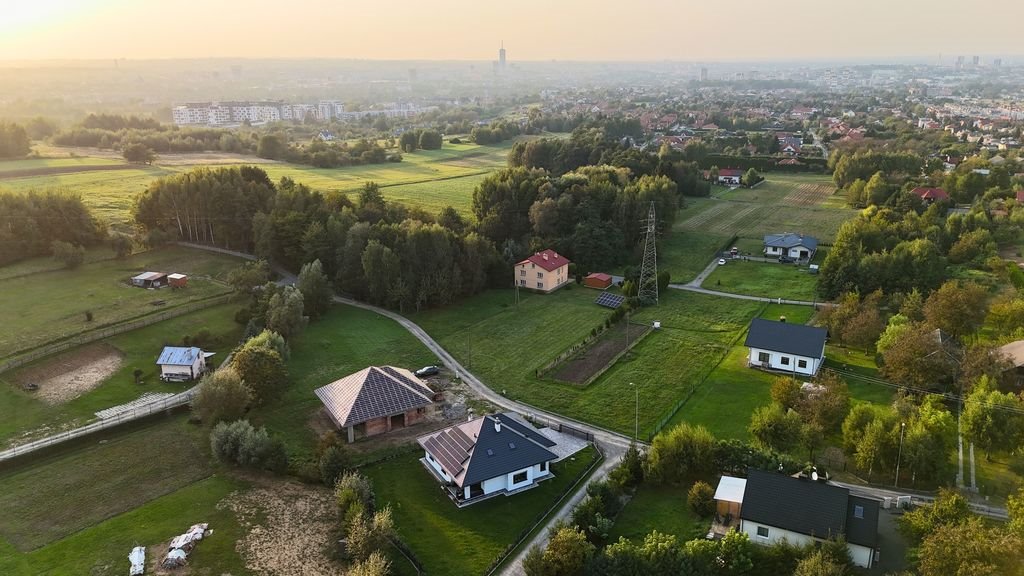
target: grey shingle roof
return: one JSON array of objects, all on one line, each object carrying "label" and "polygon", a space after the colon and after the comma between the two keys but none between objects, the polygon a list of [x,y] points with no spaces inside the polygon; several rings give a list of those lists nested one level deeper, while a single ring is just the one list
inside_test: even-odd
[{"label": "grey shingle roof", "polygon": [[845,533],[848,493],[847,489],[810,480],[796,479],[782,474],[749,469],[740,515],[742,519],[824,539]]},{"label": "grey shingle roof", "polygon": [[408,370],[387,366],[367,368],[315,390],[316,395],[339,424],[346,427],[364,422],[372,419],[401,413],[413,409],[427,406],[432,403],[432,391]]},{"label": "grey shingle roof", "polygon": [[[557,460],[557,455],[546,449],[556,444],[530,427],[514,420],[511,415],[496,414],[485,416],[472,422],[460,424],[418,439],[419,444],[436,459],[448,473],[454,477],[458,486],[463,487],[530,467],[537,464]],[[501,419],[501,432],[495,430],[495,419]]]},{"label": "grey shingle roof", "polygon": [[[871,499],[850,495],[848,505],[846,531],[846,538],[848,542],[872,548],[876,547],[878,538],[879,501]],[[857,518],[854,511],[857,506],[862,507],[863,518]]]},{"label": "grey shingle roof", "polygon": [[764,243],[766,246],[786,248],[787,249],[799,246],[804,246],[811,250],[816,250],[818,245],[818,240],[814,237],[802,235],[794,233],[785,233],[781,234],[772,234],[764,236]]},{"label": "grey shingle roof", "polygon": [[827,334],[827,329],[798,324],[755,318],[751,322],[744,346],[814,358],[821,357]]}]

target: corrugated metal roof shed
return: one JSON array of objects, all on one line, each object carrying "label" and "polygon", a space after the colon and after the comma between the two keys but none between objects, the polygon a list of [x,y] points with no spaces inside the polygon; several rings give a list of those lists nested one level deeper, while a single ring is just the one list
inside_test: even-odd
[{"label": "corrugated metal roof shed", "polygon": [[187,366],[191,366],[197,358],[204,354],[200,348],[194,347],[177,347],[165,346],[156,362],[159,365]]}]

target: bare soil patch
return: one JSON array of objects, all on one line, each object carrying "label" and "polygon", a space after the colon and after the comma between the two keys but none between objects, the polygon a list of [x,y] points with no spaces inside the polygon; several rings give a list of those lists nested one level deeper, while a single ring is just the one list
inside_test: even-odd
[{"label": "bare soil patch", "polygon": [[32,393],[45,403],[53,405],[67,402],[97,387],[119,369],[123,360],[121,352],[111,345],[101,342],[87,345],[56,356],[49,360],[16,372],[13,378],[13,382],[29,390],[33,385],[39,388]]},{"label": "bare soil patch", "polygon": [[835,191],[835,187],[825,184],[801,184],[783,198],[783,202],[787,204],[799,206],[811,206],[820,204],[830,197]]},{"label": "bare soil patch", "polygon": [[627,326],[630,347],[634,344],[638,338],[650,330],[650,326],[621,322],[606,332],[593,344],[561,364],[554,374],[556,380],[578,384],[584,384],[599,372],[606,368],[614,357],[627,348],[626,335]]},{"label": "bare soil patch", "polygon": [[294,481],[262,480],[250,490],[233,494],[219,504],[233,511],[246,531],[246,536],[236,543],[236,549],[245,561],[247,568],[256,574],[270,576],[304,576],[310,574],[336,574],[341,572],[341,567],[329,557],[338,521],[331,491],[327,488],[302,484]]}]

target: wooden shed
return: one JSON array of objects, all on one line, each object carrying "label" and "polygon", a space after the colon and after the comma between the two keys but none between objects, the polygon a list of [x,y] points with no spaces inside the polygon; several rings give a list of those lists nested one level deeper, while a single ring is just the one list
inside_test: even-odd
[{"label": "wooden shed", "polygon": [[167,276],[168,284],[173,288],[183,288],[187,287],[188,279],[188,275],[178,273],[174,273]]},{"label": "wooden shed", "polygon": [[603,273],[592,273],[585,277],[583,284],[587,287],[603,290],[609,288],[612,283],[612,278],[610,275]]}]

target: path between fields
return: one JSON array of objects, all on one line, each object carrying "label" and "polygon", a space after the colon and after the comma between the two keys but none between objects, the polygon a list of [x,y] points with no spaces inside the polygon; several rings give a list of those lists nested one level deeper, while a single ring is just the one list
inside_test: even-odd
[{"label": "path between fields", "polygon": [[[807,306],[830,305],[828,302],[816,302],[763,297],[744,295],[717,291],[706,289],[701,286],[704,281],[718,266],[719,256],[716,255],[712,261],[696,278],[685,284],[669,284],[670,288],[716,296],[753,301]],[[769,258],[751,257],[745,257],[749,260],[755,260],[767,262],[771,262]]]}]

